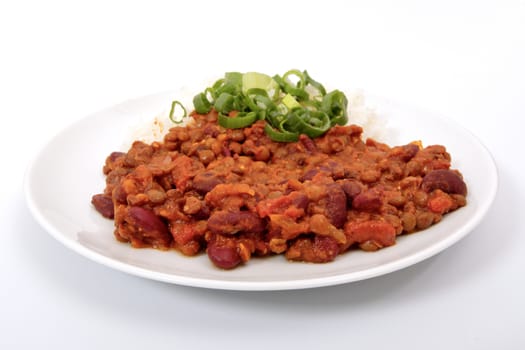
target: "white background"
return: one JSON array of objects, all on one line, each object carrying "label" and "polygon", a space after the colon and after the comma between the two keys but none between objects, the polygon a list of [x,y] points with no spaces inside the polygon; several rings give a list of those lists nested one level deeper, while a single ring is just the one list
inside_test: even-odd
[{"label": "white background", "polygon": [[[0,289],[0,349],[205,349],[337,348],[418,349],[525,349],[525,258],[523,122],[525,111],[525,6],[523,1],[439,1],[433,2],[389,1],[268,1],[246,2],[188,0],[182,3],[151,1],[52,1],[4,1],[0,5]],[[171,89],[191,81],[193,75],[215,76],[229,70],[281,73],[291,68],[308,69],[319,81],[351,86],[450,117],[479,137],[496,159],[500,180],[498,194],[490,213],[470,235],[441,254],[406,269],[377,278],[341,286],[297,291],[267,292],[232,292],[182,287],[138,278],[104,267],[68,250],[45,232],[30,215],[23,198],[23,175],[30,159],[57,131],[86,115],[130,98]]]}]

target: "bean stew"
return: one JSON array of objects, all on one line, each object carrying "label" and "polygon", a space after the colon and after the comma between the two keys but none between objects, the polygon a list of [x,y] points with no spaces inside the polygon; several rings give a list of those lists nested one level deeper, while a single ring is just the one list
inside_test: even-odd
[{"label": "bean stew", "polygon": [[186,125],[171,128],[162,141],[149,144],[136,140],[127,152],[113,152],[106,159],[103,171],[106,177],[106,186],[103,192],[92,197],[92,205],[105,217],[114,220],[116,239],[137,248],[173,249],[190,256],[205,252],[214,265],[223,269],[230,269],[246,263],[252,258],[281,254],[289,260],[316,263],[331,262],[340,254],[356,249],[372,252],[395,244],[397,236],[421,231],[442,220],[444,215],[466,205],[467,187],[460,172],[451,168],[451,157],[443,145],[422,146],[419,141],[399,146],[390,146],[372,139],[362,140],[362,127],[335,125],[321,137],[311,138],[301,133],[297,142],[275,142],[264,132],[265,122],[260,120],[245,128],[227,129],[217,123],[218,113],[213,109],[207,113],[192,113],[193,121]]}]

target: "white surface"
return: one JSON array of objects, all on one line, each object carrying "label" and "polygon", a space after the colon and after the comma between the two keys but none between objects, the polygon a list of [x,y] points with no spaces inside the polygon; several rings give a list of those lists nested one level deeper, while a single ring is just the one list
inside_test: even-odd
[{"label": "white surface", "polygon": [[[525,347],[524,321],[525,317],[525,242],[523,166],[521,122],[525,112],[525,8],[522,1],[474,2],[445,1],[426,4],[415,2],[324,2],[289,4],[269,1],[253,6],[238,3],[190,1],[182,3],[91,1],[86,3],[21,1],[0,4],[0,72],[1,160],[0,217],[2,241],[0,248],[1,349],[68,348],[184,349],[189,348],[304,348],[348,347],[424,349],[521,349]],[[38,149],[64,126],[88,114],[129,98],[171,89],[177,81],[187,81],[195,69],[211,74],[228,70],[283,71],[291,67],[306,68],[321,81],[337,72],[341,82],[445,115],[476,134],[493,154],[499,169],[500,186],[494,205],[484,220],[468,237],[439,255],[404,270],[373,279],[335,287],[285,292],[225,292],[176,286],[130,276],[95,263],[71,251],[48,235],[32,218],[23,200],[22,179],[28,162]],[[304,34],[295,32],[303,19]]]},{"label": "white surface", "polygon": [[[451,168],[459,168],[468,184],[468,205],[446,216],[440,223],[421,233],[400,237],[395,245],[372,254],[360,251],[343,254],[330,264],[304,264],[287,262],[282,255],[263,259],[252,259],[249,263],[230,271],[214,268],[205,253],[191,259],[175,252],[161,252],[149,249],[134,249],[115,240],[113,222],[99,215],[89,201],[91,196],[102,191],[106,184],[101,169],[104,159],[121,145],[123,126],[141,124],[145,117],[162,116],[162,112],[173,100],[183,98],[180,88],[173,91],[136,98],[92,114],[76,122],[62,131],[40,150],[28,167],[24,185],[28,207],[37,221],[55,238],[71,249],[93,260],[122,271],[156,280],[183,285],[232,290],[274,290],[297,289],[335,285],[379,276],[417,263],[440,252],[470,233],[484,217],[494,201],[498,183],[496,166],[487,149],[467,131],[449,120],[380,98],[368,98],[368,105],[388,120],[389,140],[393,145],[402,145],[417,140],[424,140],[425,145],[444,144],[453,156]],[[192,96],[203,90],[205,85],[193,91]],[[90,143],[97,138],[97,144]]]}]

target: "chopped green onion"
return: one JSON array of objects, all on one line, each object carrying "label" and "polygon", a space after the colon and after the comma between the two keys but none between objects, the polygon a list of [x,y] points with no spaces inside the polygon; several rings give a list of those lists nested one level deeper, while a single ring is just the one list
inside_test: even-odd
[{"label": "chopped green onion", "polygon": [[219,113],[218,118],[218,123],[223,127],[231,129],[243,128],[248,126],[254,123],[257,119],[257,112],[251,112],[245,113],[240,111],[236,116],[232,117]]},{"label": "chopped green onion", "polygon": [[[187,117],[187,112],[184,106],[180,102],[175,100],[176,101],[172,101],[172,103],[169,115],[170,120],[174,123],[178,124],[182,123],[184,118]],[[177,106],[179,106],[182,111],[182,115],[177,117],[174,115]]]},{"label": "chopped green onion", "polygon": [[[307,72],[293,69],[286,72],[282,76],[278,75],[271,77],[265,74],[256,72],[241,73],[237,72],[228,72],[224,76],[202,92],[194,97],[193,101],[196,112],[201,114],[208,113],[213,107],[218,113],[218,123],[225,128],[241,128],[246,127],[258,120],[265,120],[265,132],[272,140],[280,142],[290,142],[297,141],[300,134],[305,134],[312,138],[319,137],[335,125],[344,125],[348,122],[347,111],[348,100],[344,94],[338,90],[327,92],[323,85],[312,78]],[[236,112],[235,116],[228,116],[232,111]]]},{"label": "chopped green onion", "polygon": [[266,124],[264,129],[266,133],[273,141],[280,142],[294,142],[298,141],[299,137],[299,133],[295,132],[279,131],[276,130],[268,124]]},{"label": "chopped green onion", "polygon": [[347,109],[348,101],[346,97],[342,92],[338,90],[334,90],[323,97],[321,106],[321,110],[328,114],[332,116],[333,125],[338,124],[342,125],[346,124],[347,120]]},{"label": "chopped green onion", "polygon": [[215,104],[215,108],[219,113],[223,113],[226,114],[233,110],[234,108],[234,96],[227,92],[224,92],[216,99]]},{"label": "chopped green onion", "polygon": [[326,91],[323,85],[316,81],[308,74],[306,70],[304,72],[306,83],[310,85],[318,91],[320,96],[322,96],[326,95]]},{"label": "chopped green onion", "polygon": [[289,111],[295,108],[301,108],[301,105],[292,95],[288,94],[287,94],[283,97],[282,102],[285,105]]},{"label": "chopped green onion", "polygon": [[290,130],[299,132],[307,135],[312,138],[320,136],[326,132],[331,126],[330,119],[326,113],[318,111],[312,111],[306,110],[296,109],[287,116],[287,120],[284,125],[287,126],[286,130]]},{"label": "chopped green onion", "polygon": [[195,111],[200,114],[205,114],[210,112],[212,106],[210,102],[206,96],[205,92],[201,93],[200,93],[193,98],[193,102]]}]

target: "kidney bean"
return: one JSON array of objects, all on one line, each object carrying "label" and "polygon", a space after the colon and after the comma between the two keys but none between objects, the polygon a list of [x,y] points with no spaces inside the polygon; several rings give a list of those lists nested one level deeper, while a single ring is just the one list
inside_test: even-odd
[{"label": "kidney bean", "polygon": [[342,228],[346,222],[347,214],[347,198],[345,192],[339,184],[335,183],[330,185],[327,187],[326,208],[325,212],[331,224],[338,228]]},{"label": "kidney bean", "polygon": [[317,146],[311,138],[304,134],[301,134],[299,138],[299,140],[301,143],[309,153],[314,153],[318,152]]},{"label": "kidney bean", "polygon": [[112,219],[114,218],[114,205],[111,197],[104,194],[97,194],[93,196],[92,195],[92,200],[91,202],[94,206],[97,211],[103,216],[107,218]]},{"label": "kidney bean", "polygon": [[147,234],[147,236],[157,236],[160,238],[166,238],[169,234],[167,226],[161,219],[150,210],[144,208],[142,207],[134,206],[129,208],[128,212],[130,220],[137,228]]},{"label": "kidney bean", "polygon": [[342,188],[346,195],[349,204],[351,204],[354,198],[362,191],[363,185],[358,182],[359,181],[351,180],[344,180],[341,184]]},{"label": "kidney bean", "polygon": [[214,265],[220,268],[225,269],[231,269],[235,267],[241,263],[241,258],[238,252],[236,247],[232,246],[225,245],[219,246],[216,242],[212,241],[213,242],[209,242],[207,249],[207,255]]},{"label": "kidney bean", "polygon": [[352,207],[357,210],[368,211],[376,211],[380,209],[382,205],[382,201],[380,193],[378,191],[370,190],[366,190],[356,195],[352,203]]},{"label": "kidney bean", "polygon": [[434,170],[428,173],[423,179],[421,186],[422,189],[427,192],[431,192],[436,189],[439,189],[447,193],[452,194],[459,194],[465,196],[467,193],[467,188],[465,183],[461,177],[455,172],[447,169],[437,169],[439,170]]},{"label": "kidney bean", "polygon": [[208,228],[212,233],[221,234],[234,234],[238,232],[250,232],[257,233],[262,232],[265,228],[265,223],[257,214],[247,211],[236,211],[230,212],[221,210],[213,213],[208,220]]},{"label": "kidney bean", "polygon": [[406,145],[394,147],[391,150],[389,156],[394,158],[398,158],[405,162],[407,162],[413,158],[419,151],[419,146],[415,144],[411,143]]},{"label": "kidney bean", "polygon": [[205,173],[200,173],[196,175],[193,179],[193,187],[198,193],[203,194],[210,192],[213,188],[219,184],[223,183],[222,179],[210,172],[203,172]]}]

